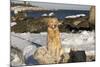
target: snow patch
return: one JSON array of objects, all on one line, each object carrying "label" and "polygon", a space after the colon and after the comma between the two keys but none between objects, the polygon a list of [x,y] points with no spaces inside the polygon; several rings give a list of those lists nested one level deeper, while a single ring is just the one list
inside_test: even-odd
[{"label": "snow patch", "polygon": [[67,16],[64,18],[75,18],[87,16],[84,14],[78,14],[76,15]]},{"label": "snow patch", "polygon": [[12,22],[11,25],[11,27],[15,26],[17,23],[16,22]]}]

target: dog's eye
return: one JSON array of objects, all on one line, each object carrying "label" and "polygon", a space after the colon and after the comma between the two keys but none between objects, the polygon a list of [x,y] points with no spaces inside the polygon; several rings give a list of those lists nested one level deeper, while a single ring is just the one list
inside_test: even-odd
[{"label": "dog's eye", "polygon": [[57,25],[54,25],[55,28]]}]

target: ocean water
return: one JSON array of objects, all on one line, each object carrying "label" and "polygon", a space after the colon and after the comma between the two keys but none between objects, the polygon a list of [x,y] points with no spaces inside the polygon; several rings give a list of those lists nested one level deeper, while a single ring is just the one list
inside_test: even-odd
[{"label": "ocean water", "polygon": [[[75,15],[80,14],[85,14],[87,17],[89,15],[89,11],[83,10],[53,10],[55,11],[51,10],[53,11],[27,11],[26,13],[28,17],[32,17],[37,18],[42,16],[43,14],[47,14],[47,15],[51,13],[54,13],[55,16],[60,19],[63,19],[67,16]],[[11,12],[12,15],[14,15],[14,12]]]},{"label": "ocean water", "polygon": [[27,16],[32,17],[39,17],[44,14],[48,14],[53,12],[56,17],[60,19],[64,19],[67,15],[68,16],[79,14],[85,14],[87,16],[89,13],[89,11],[77,10],[59,10],[55,11],[35,11],[29,12],[31,11],[27,12]]}]

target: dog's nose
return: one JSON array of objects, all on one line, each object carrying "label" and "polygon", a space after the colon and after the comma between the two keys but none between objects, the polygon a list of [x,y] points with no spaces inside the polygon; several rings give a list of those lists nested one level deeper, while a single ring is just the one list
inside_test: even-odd
[{"label": "dog's nose", "polygon": [[56,28],[57,25],[53,25],[52,28]]},{"label": "dog's nose", "polygon": [[54,24],[52,27],[53,28],[55,28]]}]

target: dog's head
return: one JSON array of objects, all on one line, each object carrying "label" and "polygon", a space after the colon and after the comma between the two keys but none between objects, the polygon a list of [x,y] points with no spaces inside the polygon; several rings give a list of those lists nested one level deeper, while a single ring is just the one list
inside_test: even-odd
[{"label": "dog's head", "polygon": [[59,24],[59,22],[57,18],[49,18],[48,21],[47,25],[49,25],[47,26],[53,29],[58,28]]}]

